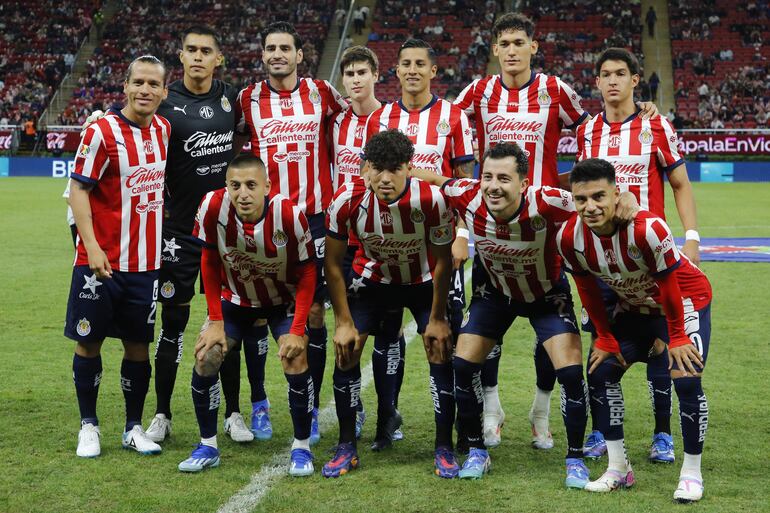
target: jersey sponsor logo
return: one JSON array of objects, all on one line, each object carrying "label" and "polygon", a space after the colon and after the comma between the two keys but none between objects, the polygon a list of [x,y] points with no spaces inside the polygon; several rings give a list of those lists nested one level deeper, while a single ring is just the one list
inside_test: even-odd
[{"label": "jersey sponsor logo", "polygon": [[76,329],[77,334],[84,337],[91,333],[91,324],[88,319],[84,317],[77,322]]},{"label": "jersey sponsor logo", "polygon": [[305,142],[314,142],[318,139],[320,126],[319,122],[315,121],[295,122],[290,120],[272,119],[261,127],[260,132],[260,139],[263,139],[268,145],[280,143]]},{"label": "jersey sponsor logo", "polygon": [[655,252],[658,253],[663,253],[669,250],[673,247],[673,241],[671,236],[667,236],[657,247],[656,245]]},{"label": "jersey sponsor logo", "polygon": [[168,299],[174,296],[175,292],[175,285],[170,281],[165,281],[160,288],[160,292],[161,296]]},{"label": "jersey sponsor logo", "polygon": [[284,98],[280,98],[279,102],[281,109],[292,109],[294,104],[293,99],[290,97],[286,97]]},{"label": "jersey sponsor logo", "polygon": [[170,239],[163,239],[164,247],[161,253],[167,253],[171,256],[167,258],[164,254],[162,257],[164,261],[178,262],[179,260],[175,253],[177,249],[181,249],[181,246],[177,244],[174,236]]},{"label": "jersey sponsor logo", "polygon": [[293,162],[299,162],[304,160],[310,156],[310,152],[306,150],[299,151],[283,152],[278,152],[274,154],[273,159],[276,162],[281,163],[286,161]]},{"label": "jersey sponsor logo", "polygon": [[532,247],[517,248],[508,246],[503,244],[498,244],[494,241],[489,239],[480,239],[475,244],[475,249],[486,259],[505,263],[532,264],[538,261],[540,252],[538,248]]},{"label": "jersey sponsor logo", "polygon": [[325,238],[314,239],[314,243],[316,254],[316,258],[321,259],[325,258]]},{"label": "jersey sponsor logo", "polygon": [[361,159],[359,154],[346,147],[340,150],[337,154],[335,158],[335,164],[339,167],[343,167],[348,168],[355,167],[356,171],[360,166],[360,161]]},{"label": "jersey sponsor logo", "polygon": [[180,108],[181,107],[174,106],[173,110],[176,111],[181,111],[185,116],[186,114],[186,109],[187,105],[184,105],[184,106]]},{"label": "jersey sponsor logo", "polygon": [[322,99],[320,94],[317,89],[313,89],[309,94],[309,99],[314,105],[318,105],[321,103]]},{"label": "jersey sponsor logo", "polygon": [[231,151],[233,144],[233,137],[234,133],[232,130],[226,133],[209,133],[202,131],[196,131],[183,142],[184,151],[188,153],[191,157],[199,157]]},{"label": "jersey sponsor logo", "polygon": [[77,155],[79,158],[85,158],[89,155],[90,151],[90,146],[85,143],[81,144]]},{"label": "jersey sponsor logo", "polygon": [[393,223],[393,218],[390,212],[385,211],[380,213],[380,221],[383,226],[391,226]]},{"label": "jersey sponsor logo", "polygon": [[606,261],[609,265],[617,265],[617,259],[615,254],[613,250],[612,249],[608,249],[604,251],[604,257]]},{"label": "jersey sponsor logo", "polygon": [[287,245],[288,241],[288,237],[286,233],[279,229],[273,235],[272,242],[278,247],[283,247]]},{"label": "jersey sponsor logo", "polygon": [[444,136],[445,136],[449,134],[451,129],[450,125],[447,120],[443,119],[441,120],[440,120],[436,127],[436,129],[439,135]]},{"label": "jersey sponsor logo", "polygon": [[636,259],[640,259],[642,258],[642,254],[641,249],[634,245],[630,245],[627,249],[627,253],[629,257],[636,260]]},{"label": "jersey sponsor logo", "polygon": [[214,114],[214,110],[209,106],[204,106],[200,108],[199,113],[200,117],[204,119],[209,119],[213,118]]},{"label": "jersey sponsor logo", "polygon": [[651,144],[653,141],[653,135],[650,129],[649,128],[645,128],[640,132],[639,137],[639,142],[643,144]]},{"label": "jersey sponsor logo", "polygon": [[153,154],[154,152],[154,146],[151,140],[147,140],[143,141],[143,146],[145,154]]},{"label": "jersey sponsor logo", "polygon": [[226,112],[231,112],[232,108],[231,104],[229,100],[224,94],[221,98],[221,108]]},{"label": "jersey sponsor logo", "polygon": [[413,137],[417,136],[419,132],[419,124],[415,123],[410,123],[405,129],[404,131],[405,135]]},{"label": "jersey sponsor logo", "polygon": [[536,215],[531,218],[530,222],[531,228],[535,231],[541,231],[545,229],[547,225],[546,221],[541,215]]},{"label": "jersey sponsor logo", "polygon": [[140,166],[135,168],[133,172],[125,178],[125,187],[130,190],[131,196],[158,191],[162,191],[164,186],[165,169],[160,169],[149,167]]},{"label": "jersey sponsor logo", "polygon": [[234,248],[227,248],[228,252],[224,253],[222,257],[224,261],[231,270],[238,273],[236,279],[242,283],[246,283],[261,278],[278,275],[283,264],[279,261],[273,262],[265,262],[252,258],[249,254]]},{"label": "jersey sponsor logo", "polygon": [[372,233],[364,233],[361,238],[362,243],[375,248],[379,251],[402,253],[412,253],[420,250],[423,245],[423,239],[421,238],[402,240],[386,238],[378,234]]},{"label": "jersey sponsor logo", "polygon": [[524,142],[538,142],[543,128],[543,123],[535,120],[527,121],[516,121],[498,114],[491,117],[486,125],[487,132],[490,136],[490,141],[493,142],[519,141]]},{"label": "jersey sponsor logo", "polygon": [[410,218],[413,223],[423,223],[425,220],[425,214],[417,208],[413,208],[410,214]]},{"label": "jersey sponsor logo", "polygon": [[421,168],[432,167],[437,169],[442,159],[441,154],[434,150],[434,151],[427,153],[419,152],[421,153],[415,152],[410,162],[413,167]]},{"label": "jersey sponsor logo", "polygon": [[430,230],[430,241],[434,244],[438,245],[442,245],[447,244],[453,240],[454,236],[452,228],[450,224],[440,225],[441,226],[432,227]]},{"label": "jersey sponsor logo", "polygon": [[537,99],[539,105],[544,106],[550,105],[552,100],[550,95],[547,89],[543,88],[538,90],[538,94]]},{"label": "jersey sponsor logo", "polygon": [[135,212],[138,214],[146,214],[147,212],[158,211],[160,210],[164,202],[162,199],[160,200],[152,200],[148,202],[138,203],[135,208]]},{"label": "jersey sponsor logo", "polygon": [[90,292],[80,292],[78,296],[80,299],[84,299],[96,301],[96,300],[100,299],[100,294],[96,292],[97,287],[104,285],[97,280],[96,274],[90,276],[84,276],[85,282],[81,290],[90,290]]},{"label": "jersey sponsor logo", "polygon": [[210,170],[210,166],[200,166],[196,168],[196,174],[203,176],[209,174]]}]

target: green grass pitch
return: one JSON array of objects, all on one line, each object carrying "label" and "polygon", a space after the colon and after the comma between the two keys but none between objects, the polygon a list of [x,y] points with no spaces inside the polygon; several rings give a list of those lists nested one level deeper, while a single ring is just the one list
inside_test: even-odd
[{"label": "green grass pitch", "polygon": [[[287,449],[291,434],[284,381],[273,345],[268,363],[267,390],[272,401],[275,436],[271,442],[238,446],[220,433],[221,467],[196,475],[182,475],[175,468],[198,440],[189,389],[193,342],[205,313],[202,297],[195,300],[173,401],[175,430],[158,457],[146,457],[120,449],[124,401],[119,387],[120,343],[109,340],[104,347],[104,373],[98,407],[102,429],[102,456],[92,461],[75,457],[78,416],[71,371],[73,343],[64,339],[62,331],[73,254],[61,196],[63,180],[35,178],[0,179],[0,277],[0,463],[0,512],[160,511],[214,511],[251,480],[251,476]],[[563,488],[563,460],[566,442],[556,396],[552,402],[551,424],[556,446],[551,452],[536,452],[529,447],[529,427],[526,418],[534,386],[531,327],[520,319],[506,337],[500,376],[502,402],[507,415],[502,445],[492,451],[493,471],[480,482],[445,482],[432,475],[432,409],[427,387],[427,365],[419,340],[410,344],[401,403],[406,439],[385,453],[375,454],[368,450],[376,419],[370,417],[359,449],[363,467],[342,479],[325,481],[319,471],[336,439],[334,425],[315,450],[317,474],[310,478],[294,480],[284,477],[276,479],[255,510],[268,512],[349,511],[380,512],[477,512],[520,511],[661,512],[687,508],[671,503],[680,465],[654,466],[646,461],[652,418],[643,365],[634,367],[624,381],[627,408],[625,437],[638,482],[632,490],[599,496]],[[761,264],[706,263],[702,266],[714,286],[712,347],[704,382],[710,405],[710,425],[702,464],[707,496],[691,509],[706,512],[769,511],[770,402],[768,398],[768,355],[770,266]],[[702,236],[770,236],[770,184],[695,184]],[[322,406],[331,401],[331,356],[322,393]],[[241,408],[248,414],[248,381],[242,371]],[[682,447],[675,405],[672,425],[679,460]],[[376,410],[373,385],[362,394],[369,411]],[[669,195],[669,216],[676,234],[683,234]],[[145,408],[145,427],[155,407],[152,389]],[[594,478],[604,470],[605,461],[588,464]]]}]

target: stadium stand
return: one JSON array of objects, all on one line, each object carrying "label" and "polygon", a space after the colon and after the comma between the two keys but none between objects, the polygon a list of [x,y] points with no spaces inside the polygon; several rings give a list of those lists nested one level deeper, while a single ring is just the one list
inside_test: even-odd
[{"label": "stadium stand", "polygon": [[770,8],[766,1],[735,2],[724,0],[676,0],[670,5],[671,34],[677,113],[687,128],[758,128],[767,127],[770,108],[770,49],[767,39],[770,29]]},{"label": "stadium stand", "polygon": [[0,38],[0,125],[18,125],[30,119],[36,122],[74,61],[74,57],[90,29],[94,12],[99,8],[101,2],[90,0],[70,0],[66,2],[56,2],[48,0],[12,0],[0,2],[0,31],[4,34]]}]

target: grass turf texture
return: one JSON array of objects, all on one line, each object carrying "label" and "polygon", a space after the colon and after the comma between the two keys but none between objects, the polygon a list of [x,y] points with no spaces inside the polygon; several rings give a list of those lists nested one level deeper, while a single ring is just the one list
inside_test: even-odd
[{"label": "grass turf texture", "polygon": [[[160,456],[150,457],[120,449],[124,401],[119,387],[120,343],[110,339],[103,348],[104,372],[98,406],[102,432],[102,455],[93,461],[75,457],[78,416],[71,371],[73,343],[64,339],[62,330],[71,270],[72,250],[60,195],[65,183],[59,179],[0,179],[2,288],[0,294],[0,344],[3,356],[0,365],[0,460],[4,464],[0,485],[0,511],[18,512],[29,511],[214,511],[290,443],[291,427],[286,400],[286,386],[273,345],[268,361],[267,390],[273,404],[274,440],[239,446],[220,432],[221,467],[196,475],[180,474],[175,468],[199,439],[189,392],[192,347],[205,310],[202,298],[195,299],[172,406],[175,411],[173,433]],[[319,471],[336,439],[336,423],[315,450],[316,475],[307,479],[280,478],[255,510],[270,512],[338,511],[353,508],[365,511],[557,511],[567,506],[572,511],[670,511],[683,451],[675,405],[672,421],[678,461],[671,467],[646,463],[652,423],[644,366],[634,366],[624,381],[626,401],[626,440],[638,483],[632,490],[602,496],[563,489],[563,463],[566,441],[556,396],[552,401],[551,426],[557,446],[550,453],[531,450],[527,415],[535,380],[531,356],[533,333],[526,320],[518,320],[506,338],[500,376],[501,397],[507,416],[502,445],[492,451],[493,472],[481,482],[442,481],[432,475],[433,415],[427,387],[427,366],[420,341],[411,341],[407,357],[407,372],[400,402],[406,439],[382,454],[367,450],[374,433],[376,402],[373,385],[363,391],[364,402],[371,414],[360,447],[362,468],[338,480],[321,479]],[[710,423],[703,463],[707,495],[697,507],[699,511],[770,511],[767,501],[768,405],[763,385],[770,377],[764,358],[768,345],[767,291],[770,287],[770,267],[763,264],[706,263],[703,267],[714,287],[713,338],[704,384],[710,402]],[[702,236],[770,236],[768,197],[770,184],[695,184]],[[331,400],[331,350],[321,405]],[[682,234],[670,195],[666,200],[675,235]],[[249,414],[248,384],[243,370],[241,404],[244,413]],[[152,386],[145,409],[145,428],[153,414],[155,402]],[[601,475],[607,459],[589,465],[593,479]]]}]

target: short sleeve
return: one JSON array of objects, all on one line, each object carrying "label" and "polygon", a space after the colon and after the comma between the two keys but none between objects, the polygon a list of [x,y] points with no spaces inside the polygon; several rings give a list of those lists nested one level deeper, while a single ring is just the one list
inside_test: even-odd
[{"label": "short sleeve", "polygon": [[[662,219],[652,216],[637,216],[635,223],[635,239],[644,241],[640,248],[650,272],[653,276],[665,274],[674,270],[679,266],[681,257],[673,236],[668,226]],[[643,230],[643,234],[639,234],[639,230]]]},{"label": "short sleeve", "polygon": [[453,103],[466,113],[469,116],[474,114],[474,109],[476,85],[478,84],[478,80],[474,80],[459,94]]},{"label": "short sleeve", "polygon": [[346,183],[337,190],[329,206],[326,216],[326,229],[328,235],[340,240],[347,240],[350,227],[350,206],[352,194],[352,188],[350,184]]},{"label": "short sleeve", "polygon": [[334,114],[348,109],[349,105],[338,91],[327,81],[323,80],[321,84],[325,93],[327,96],[327,110],[325,113],[326,116],[330,116]]},{"label": "short sleeve", "polygon": [[[454,228],[452,223],[453,215],[444,197],[438,190],[433,195],[437,207],[435,211],[437,218],[428,231],[428,238],[430,243],[434,245],[441,246],[451,244],[454,239]],[[432,186],[430,190],[434,190]]]},{"label": "short sleeve", "polygon": [[202,200],[197,211],[192,235],[203,245],[210,248],[217,248],[217,224],[219,209],[221,205],[221,196],[217,199],[217,191],[213,191],[206,194]]},{"label": "short sleeve", "polygon": [[539,203],[543,205],[543,209],[546,216],[550,221],[556,224],[560,224],[568,220],[576,212],[572,195],[570,192],[562,189],[545,186],[539,191]]},{"label": "short sleeve", "polygon": [[458,121],[453,128],[453,139],[451,148],[452,154],[453,164],[467,162],[474,159],[472,133],[468,117],[464,111],[457,109],[459,117]]},{"label": "short sleeve", "polygon": [[299,263],[303,263],[315,256],[315,248],[312,234],[309,227],[309,223],[304,213],[296,206],[292,204],[293,217],[296,221],[294,224],[297,241],[297,251]]},{"label": "short sleeve", "polygon": [[[253,86],[249,86],[249,87],[242,89],[237,96],[235,115],[235,132],[240,135],[250,135],[250,129],[247,123],[245,112],[250,106],[250,101],[251,91],[253,90]],[[246,103],[244,107],[244,100],[246,100]]]},{"label": "short sleeve", "polygon": [[75,158],[75,167],[72,176],[72,178],[82,182],[94,184],[101,179],[109,161],[109,159],[102,135],[102,130],[98,122],[90,125],[86,130],[81,142]]},{"label": "short sleeve", "polygon": [[581,276],[590,274],[588,270],[581,263],[577,257],[574,245],[574,233],[576,229],[576,214],[573,214],[572,218],[562,225],[556,236],[556,244],[557,250],[563,260],[563,266],[565,271],[575,275]]},{"label": "short sleeve", "polygon": [[659,162],[666,172],[670,172],[675,168],[684,163],[684,159],[679,152],[677,135],[668,119],[662,116],[657,116],[660,121],[659,126],[653,125],[654,134],[657,145],[657,157]]},{"label": "short sleeve", "polygon": [[588,115],[581,106],[581,97],[569,86],[557,78],[559,86],[559,117],[567,129],[573,129],[580,125]]}]

